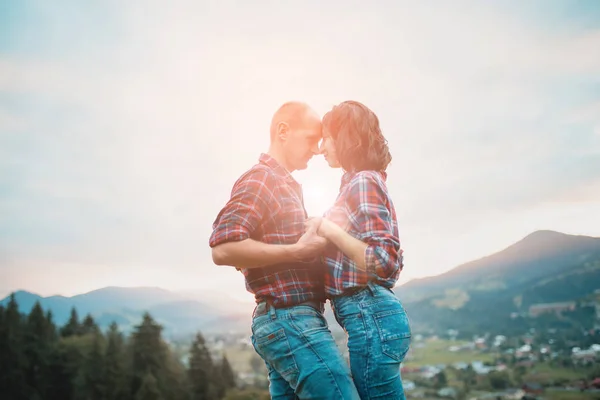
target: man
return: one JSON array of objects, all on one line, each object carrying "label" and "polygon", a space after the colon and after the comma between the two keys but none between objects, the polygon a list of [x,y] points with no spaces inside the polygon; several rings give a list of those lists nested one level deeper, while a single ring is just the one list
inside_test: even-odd
[{"label": "man", "polygon": [[316,258],[328,243],[318,236],[314,228],[305,231],[306,214],[301,187],[290,174],[295,170],[305,169],[309,160],[319,152],[318,145],[321,138],[321,121],[317,113],[304,103],[290,102],[280,107],[273,116],[270,129],[270,147],[268,153],[261,155],[258,163],[243,174],[233,186],[231,197],[214,222],[210,243],[214,264],[237,267],[245,276],[247,289],[254,294],[257,302],[252,321],[252,340],[255,350],[264,360],[269,371],[270,391],[272,399],[359,399],[358,394],[352,380],[349,369],[334,341],[323,314],[324,306],[323,271]]}]

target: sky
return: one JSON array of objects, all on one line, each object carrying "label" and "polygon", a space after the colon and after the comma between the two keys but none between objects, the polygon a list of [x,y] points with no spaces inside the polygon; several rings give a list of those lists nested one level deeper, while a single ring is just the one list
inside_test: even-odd
[{"label": "sky", "polygon": [[[215,290],[242,299],[253,299],[244,289],[243,275],[231,268],[213,266],[208,240],[214,218],[228,199],[233,182],[268,149],[270,119],[279,105],[290,100],[306,101],[322,115],[338,102],[351,99],[363,102],[378,115],[394,160],[388,170],[388,184],[398,215],[405,264],[400,283],[416,278],[440,274],[460,264],[499,251],[540,228],[600,238],[600,2],[543,0],[491,2],[467,1],[306,1],[300,2],[240,1],[22,1],[0,4],[0,298],[19,288],[43,295],[73,295],[106,286],[157,286],[173,290]],[[335,199],[342,172],[329,168],[321,157],[315,157],[306,170],[293,173],[304,188],[308,214],[320,215]]]}]

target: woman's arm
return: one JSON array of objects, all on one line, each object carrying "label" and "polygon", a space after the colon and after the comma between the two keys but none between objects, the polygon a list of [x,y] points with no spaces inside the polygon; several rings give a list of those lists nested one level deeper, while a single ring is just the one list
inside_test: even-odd
[{"label": "woman's arm", "polygon": [[321,222],[318,233],[324,237],[332,243],[341,251],[354,262],[359,269],[366,270],[366,262],[365,253],[368,247],[368,244],[352,236],[338,225],[323,217],[320,222]]},{"label": "woman's arm", "polygon": [[336,245],[336,247],[355,263],[357,268],[384,277],[392,276],[397,270],[402,268],[402,252],[395,228],[396,221],[387,206],[387,195],[381,184],[370,172],[358,174],[349,184],[345,197],[345,206],[350,224],[360,238],[355,238],[338,225],[330,220],[323,218],[318,232]]}]

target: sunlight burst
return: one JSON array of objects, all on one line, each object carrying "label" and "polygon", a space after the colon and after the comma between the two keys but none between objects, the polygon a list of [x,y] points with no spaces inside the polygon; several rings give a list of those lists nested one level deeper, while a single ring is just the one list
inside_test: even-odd
[{"label": "sunlight burst", "polygon": [[335,191],[332,196],[331,190],[327,190],[324,186],[318,184],[304,185],[304,195],[305,207],[310,217],[311,216],[320,216],[332,205],[335,198]]}]

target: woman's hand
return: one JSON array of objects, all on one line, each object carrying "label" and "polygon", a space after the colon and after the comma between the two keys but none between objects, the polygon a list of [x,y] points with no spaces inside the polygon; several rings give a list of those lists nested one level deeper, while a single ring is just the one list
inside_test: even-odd
[{"label": "woman's hand", "polygon": [[318,235],[329,239],[330,235],[337,229],[340,229],[335,223],[328,219],[323,217],[313,217],[306,220],[305,225],[307,230],[312,227],[315,228]]},{"label": "woman's hand", "polygon": [[305,228],[305,232],[310,230],[314,228],[315,232],[321,236],[323,236],[318,232],[322,221],[323,217],[310,217],[304,222]]}]

